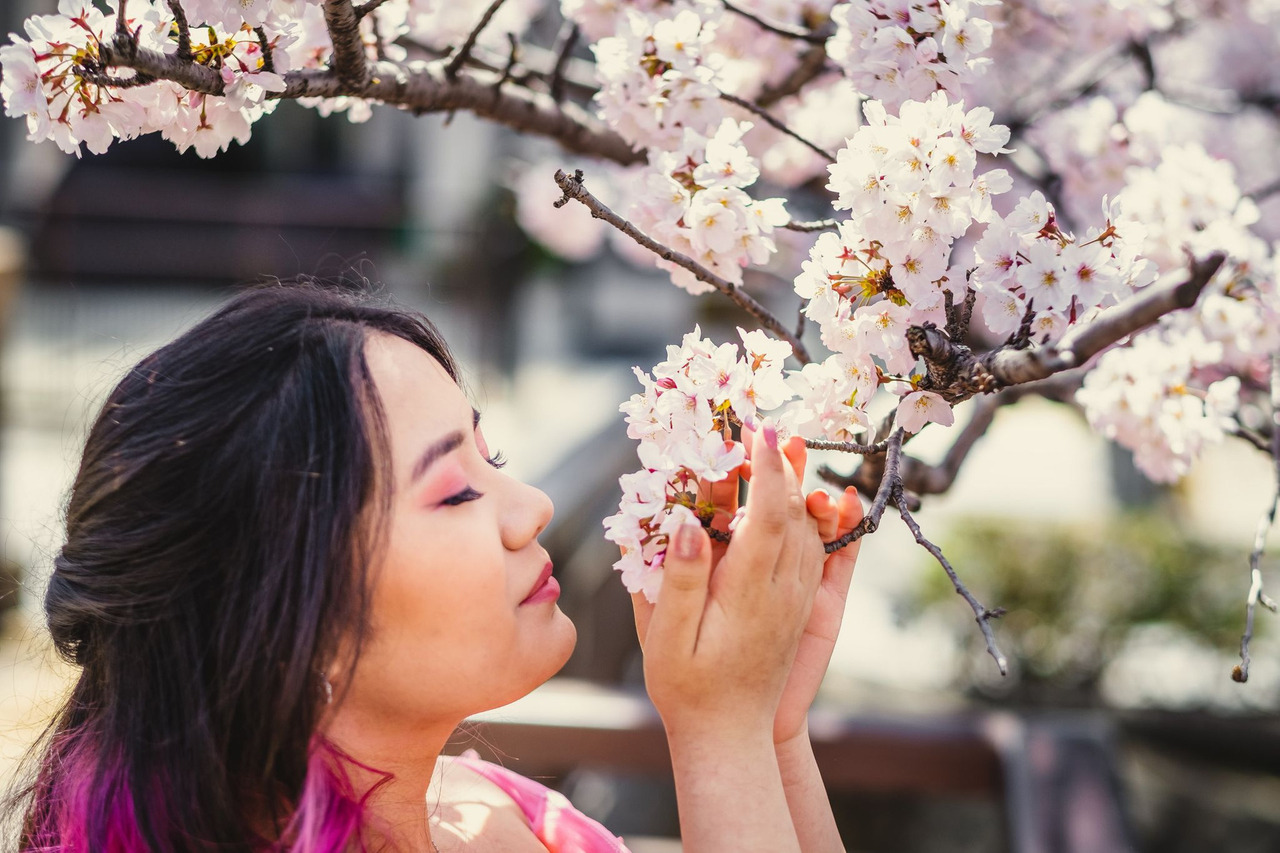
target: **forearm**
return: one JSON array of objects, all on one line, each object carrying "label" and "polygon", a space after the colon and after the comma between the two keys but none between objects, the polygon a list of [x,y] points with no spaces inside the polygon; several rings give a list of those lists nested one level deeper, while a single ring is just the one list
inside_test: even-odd
[{"label": "forearm", "polygon": [[801,849],[807,853],[844,853],[845,849],[837,829],[827,792],[818,767],[807,730],[776,746],[775,754],[791,818]]},{"label": "forearm", "polygon": [[669,733],[669,738],[679,811],[683,853],[722,853],[727,850],[748,853],[796,853],[804,849],[797,840],[770,733],[765,731],[756,736],[728,737],[722,732],[701,735]]}]

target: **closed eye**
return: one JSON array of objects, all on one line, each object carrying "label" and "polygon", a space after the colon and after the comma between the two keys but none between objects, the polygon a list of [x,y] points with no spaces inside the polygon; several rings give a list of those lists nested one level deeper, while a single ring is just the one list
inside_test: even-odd
[{"label": "closed eye", "polygon": [[459,492],[448,497],[441,501],[441,505],[455,506],[484,497],[481,493],[468,486]]},{"label": "closed eye", "polygon": [[486,458],[486,462],[497,469],[503,468],[507,463],[507,459],[501,451],[497,451],[490,456]]}]

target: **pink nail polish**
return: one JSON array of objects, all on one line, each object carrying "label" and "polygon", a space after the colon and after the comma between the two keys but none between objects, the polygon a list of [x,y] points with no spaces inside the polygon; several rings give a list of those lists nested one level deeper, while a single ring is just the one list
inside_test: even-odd
[{"label": "pink nail polish", "polygon": [[682,524],[676,530],[671,545],[676,557],[682,559],[692,559],[697,557],[701,549],[701,531],[700,526],[692,524]]},{"label": "pink nail polish", "polygon": [[776,450],[778,447],[778,436],[776,426],[769,424],[764,427],[763,432],[766,445],[771,449]]}]

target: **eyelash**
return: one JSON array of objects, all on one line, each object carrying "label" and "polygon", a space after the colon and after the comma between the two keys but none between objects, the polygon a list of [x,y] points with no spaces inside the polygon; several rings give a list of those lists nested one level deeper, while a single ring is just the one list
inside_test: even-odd
[{"label": "eyelash", "polygon": [[441,501],[442,505],[455,506],[478,499],[483,496],[483,494],[468,486],[461,491]]},{"label": "eyelash", "polygon": [[[461,491],[445,499],[440,503],[450,506],[456,506],[483,497],[483,494],[468,486]],[[484,460],[496,469],[500,469],[506,465],[507,461],[500,450]]]}]

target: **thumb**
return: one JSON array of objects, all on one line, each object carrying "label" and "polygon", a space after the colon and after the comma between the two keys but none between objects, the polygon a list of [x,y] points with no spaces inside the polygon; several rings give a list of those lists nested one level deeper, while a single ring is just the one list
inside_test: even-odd
[{"label": "thumb", "polygon": [[669,543],[663,565],[663,580],[659,596],[650,619],[646,639],[652,641],[658,637],[684,651],[691,652],[695,646],[703,612],[706,602],[711,571],[711,556],[708,536],[698,523],[686,523],[677,528]]}]

